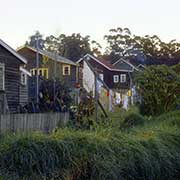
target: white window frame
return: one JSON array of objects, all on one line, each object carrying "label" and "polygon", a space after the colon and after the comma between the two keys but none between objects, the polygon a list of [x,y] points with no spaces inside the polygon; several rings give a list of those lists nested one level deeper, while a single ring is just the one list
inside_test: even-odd
[{"label": "white window frame", "polygon": [[27,74],[26,74],[23,72],[21,72],[21,84],[23,85],[27,85]]},{"label": "white window frame", "polygon": [[3,83],[2,84],[2,89],[0,86],[0,91],[4,91],[5,89],[5,67],[4,63],[0,63],[0,68],[2,68],[3,75],[2,79]]},{"label": "white window frame", "polygon": [[104,75],[105,74],[101,73],[100,72],[99,77],[103,82],[104,80]]},{"label": "white window frame", "polygon": [[113,75],[113,81],[114,83],[118,83],[119,81],[119,75]]},{"label": "white window frame", "polygon": [[[63,75],[67,75],[67,76],[70,75],[71,68],[70,65],[65,65],[61,66],[63,67]],[[65,68],[67,68],[68,66],[68,73],[66,74],[65,72]]]},{"label": "white window frame", "polygon": [[[34,68],[30,70],[32,76],[36,76],[38,72],[38,76],[39,74],[40,76],[40,70],[41,72],[42,77],[45,77],[47,80],[48,78],[49,73],[48,68],[38,68],[38,70],[37,72],[37,68]],[[46,75],[45,73],[46,71]]]},{"label": "white window frame", "polygon": [[121,74],[120,77],[120,81],[121,83],[125,83],[126,81],[126,74]]}]

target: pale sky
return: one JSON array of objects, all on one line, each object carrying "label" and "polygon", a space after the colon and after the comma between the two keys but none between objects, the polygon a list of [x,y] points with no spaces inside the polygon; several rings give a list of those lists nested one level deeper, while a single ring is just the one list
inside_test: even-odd
[{"label": "pale sky", "polygon": [[0,38],[14,48],[16,48],[24,44],[28,37],[38,30],[45,36],[53,34],[54,35],[62,33],[68,34],[75,33],[80,33],[83,35],[90,35],[92,39],[96,40],[102,44],[103,44],[103,36],[108,33],[108,29],[119,27],[128,27],[134,34],[141,35],[145,35],[147,34],[152,35],[156,34],[161,38],[166,41],[173,39],[180,40],[180,0],[0,0],[1,7],[0,8]]}]

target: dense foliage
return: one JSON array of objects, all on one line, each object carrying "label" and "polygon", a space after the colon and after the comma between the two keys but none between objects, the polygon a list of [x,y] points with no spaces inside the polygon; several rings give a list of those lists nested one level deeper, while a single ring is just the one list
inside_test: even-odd
[{"label": "dense foliage", "polygon": [[143,179],[150,180],[154,179],[171,180],[178,179],[180,170],[180,158],[179,154],[180,150],[180,137],[179,130],[180,112],[176,111],[161,116],[151,121],[149,121],[144,125],[134,129],[128,133],[122,133],[114,129],[101,129],[94,131],[84,131],[68,129],[61,129],[55,133],[49,136],[34,133],[30,135],[11,135],[1,136],[0,155],[0,175],[6,180],[10,179],[14,180],[25,179],[31,179],[35,180],[46,179],[50,180],[57,179],[61,179],[84,180],[82,179],[106,180],[110,179],[114,180],[121,179],[138,180]]},{"label": "dense foliage", "polygon": [[142,98],[141,107],[141,112],[145,114],[155,115],[169,111],[175,108],[177,104],[177,101],[180,96],[180,76],[171,68],[164,65],[159,65],[161,66],[151,66],[147,68],[142,72],[138,74],[136,79],[139,92]]},{"label": "dense foliage", "polygon": [[[95,55],[99,55],[101,54],[100,49],[101,51],[101,47],[100,44],[95,41],[90,39],[90,36],[83,36],[79,33],[74,33],[70,35],[62,34],[56,37],[52,35],[48,36],[44,38],[43,37],[40,33],[41,32],[36,32],[34,35],[30,36],[29,41],[26,42],[26,44],[30,46],[35,47],[38,45],[40,49],[49,50],[47,51],[55,52],[60,55],[67,58],[72,60],[75,61],[79,60],[82,57],[87,53]],[[39,37],[39,38],[38,42],[36,42],[37,36]]]},{"label": "dense foliage", "polygon": [[104,37],[106,44],[106,49],[104,53],[101,52],[102,48],[99,43],[91,39],[89,35],[83,36],[79,33],[74,33],[70,35],[63,34],[59,34],[58,36],[49,35],[49,36],[43,38],[40,32],[36,32],[36,34],[32,35],[26,43],[26,44],[31,46],[36,47],[37,43],[36,42],[36,37],[39,36],[39,48],[44,49],[51,51],[54,51],[59,54],[76,62],[80,58],[87,53],[93,54],[93,55],[101,57],[103,54],[103,58],[108,60],[113,63],[121,57],[131,59],[136,63],[151,64],[175,64],[179,62],[180,52],[180,43],[176,40],[172,40],[168,42],[163,41],[156,35],[150,35],[140,36],[132,33],[129,28],[123,28],[119,27],[117,28],[110,29],[108,33]]},{"label": "dense foliage", "polygon": [[30,97],[33,97],[29,103],[22,107],[20,107],[20,113],[25,113],[48,112],[64,112],[68,110],[69,110],[70,105],[73,103],[73,98],[71,94],[72,89],[64,82],[63,82],[58,79],[52,80],[48,80],[40,79],[39,92],[39,101],[38,105],[37,105],[35,97],[36,97],[36,87],[35,85],[36,79],[35,75],[34,77],[31,77],[31,80],[29,84],[29,91]]},{"label": "dense foliage", "polygon": [[119,27],[114,29],[110,29],[108,34],[104,36],[105,39],[107,43],[106,51],[105,53],[111,61],[117,60],[117,58],[122,57],[128,57],[130,58],[135,57],[135,60],[147,64],[146,60],[150,61],[152,59],[156,61],[160,60],[165,63],[170,60],[172,61],[178,58],[179,60],[180,48],[180,44],[177,40],[172,40],[168,42],[163,42],[157,35],[149,36],[151,35],[140,36],[133,34],[132,33],[128,28],[121,28]]},{"label": "dense foliage", "polygon": [[64,83],[57,79],[55,80],[57,81],[49,80],[45,80],[41,82],[40,89],[40,109],[41,107],[42,111],[48,112],[46,111],[66,111],[68,110],[70,106],[72,101],[72,96],[71,98],[70,93],[71,89]]},{"label": "dense foliage", "polygon": [[78,105],[78,106],[72,108],[70,112],[71,120],[73,123],[73,127],[75,127],[83,129],[91,129],[93,126],[95,122],[94,119],[94,109],[95,111],[94,103],[94,99],[91,92],[89,93],[88,93],[83,89],[81,89],[80,92],[80,101]]},{"label": "dense foliage", "polygon": [[121,129],[125,129],[133,127],[140,125],[143,125],[145,122],[145,120],[143,116],[137,113],[130,113],[127,117],[126,116],[124,120],[121,124]]}]

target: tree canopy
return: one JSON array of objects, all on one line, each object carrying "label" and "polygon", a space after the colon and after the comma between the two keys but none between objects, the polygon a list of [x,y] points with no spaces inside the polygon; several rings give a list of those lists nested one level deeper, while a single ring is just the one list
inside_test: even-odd
[{"label": "tree canopy", "polygon": [[[172,40],[168,42],[163,41],[156,35],[149,35],[141,36],[134,34],[127,28],[121,28],[119,27],[114,29],[110,29],[108,33],[104,37],[106,43],[106,47],[105,51],[103,55],[105,59],[111,59],[112,63],[121,57],[134,58],[142,63],[148,61],[155,60],[156,62],[161,61],[163,62],[171,60],[175,60],[180,59],[180,43],[176,40]],[[30,40],[25,43],[31,46],[36,47],[36,37],[39,36],[39,42],[38,44],[39,48],[57,52],[60,55],[70,59],[76,61],[86,54],[89,53],[96,56],[102,56],[102,51],[101,53],[102,48],[100,44],[96,41],[92,40],[89,35],[83,36],[79,33],[74,33],[70,35],[62,34],[56,36],[50,35],[43,38],[42,34],[38,30],[34,35],[30,36]]]},{"label": "tree canopy", "polygon": [[98,56],[101,54],[101,50],[100,52],[101,47],[100,44],[95,41],[90,39],[90,36],[83,36],[79,33],[74,33],[70,35],[60,34],[60,35],[56,37],[52,35],[48,36],[43,39],[43,36],[39,33],[41,32],[36,32],[35,35],[30,36],[29,41],[26,42],[26,44],[32,46],[32,47],[36,47],[36,37],[38,34],[39,40],[39,44],[38,42],[39,48],[54,52],[58,53],[58,54],[74,61],[76,61],[86,54],[88,53],[93,55]]},{"label": "tree canopy", "polygon": [[38,31],[36,31],[35,34],[34,34],[30,36],[28,42],[27,40],[25,44],[32,47],[37,48],[37,41],[36,43],[38,37],[38,48],[40,49],[44,49],[44,45],[45,41],[43,38],[43,35]]},{"label": "tree canopy", "polygon": [[131,31],[127,28],[115,28],[117,29],[113,29],[109,30],[109,34],[104,36],[104,40],[105,39],[107,43],[106,52],[105,54],[110,56],[112,57],[117,54],[121,57],[137,57],[143,59],[141,60],[146,60],[147,58],[151,58],[155,60],[164,60],[179,58],[180,56],[180,42],[173,40],[167,43],[163,41],[156,35],[150,36],[151,35],[139,36],[131,33]]}]

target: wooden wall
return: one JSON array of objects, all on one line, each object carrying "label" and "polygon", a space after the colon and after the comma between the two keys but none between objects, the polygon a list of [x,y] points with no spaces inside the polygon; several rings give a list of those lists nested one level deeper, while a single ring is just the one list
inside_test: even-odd
[{"label": "wooden wall", "polygon": [[17,108],[19,104],[19,99],[20,77],[20,73],[19,68],[22,62],[5,49],[4,47],[0,46],[0,62],[5,64],[5,92],[4,92],[6,95],[9,108],[10,112],[14,112],[13,113],[17,111]]},{"label": "wooden wall", "polygon": [[[128,89],[130,85],[130,80],[128,72],[112,71],[109,70],[100,64],[93,60],[89,60],[90,64],[95,68],[96,68],[104,74],[104,81],[109,88],[112,89]],[[118,83],[114,83],[113,80],[113,76],[115,75],[119,75],[119,81],[120,79],[120,75],[122,74],[126,74],[126,82],[124,83],[120,83],[120,80]]]},{"label": "wooden wall", "polygon": [[[51,59],[47,59],[49,60],[45,63],[44,64],[43,58],[41,54],[39,54],[39,67],[42,68],[48,68],[49,73],[49,79],[51,79],[55,77],[55,76],[59,79],[67,84],[67,85],[74,86],[77,80],[76,77],[76,66],[72,65],[70,65],[71,67],[71,71],[70,75],[63,75],[63,67],[62,69],[63,64],[65,65],[69,65],[65,63],[55,61]],[[26,47],[22,48],[23,49],[18,50],[18,53],[25,57],[28,60],[27,69],[28,70],[30,71],[31,69],[36,68],[36,52]],[[55,68],[56,66],[56,70]]]},{"label": "wooden wall", "polygon": [[[20,100],[19,101],[21,102],[19,102],[22,106],[26,105],[29,100],[28,93],[28,82],[27,85],[20,85],[20,93],[19,94],[20,98],[19,96]],[[27,76],[27,81],[29,79]]]}]

